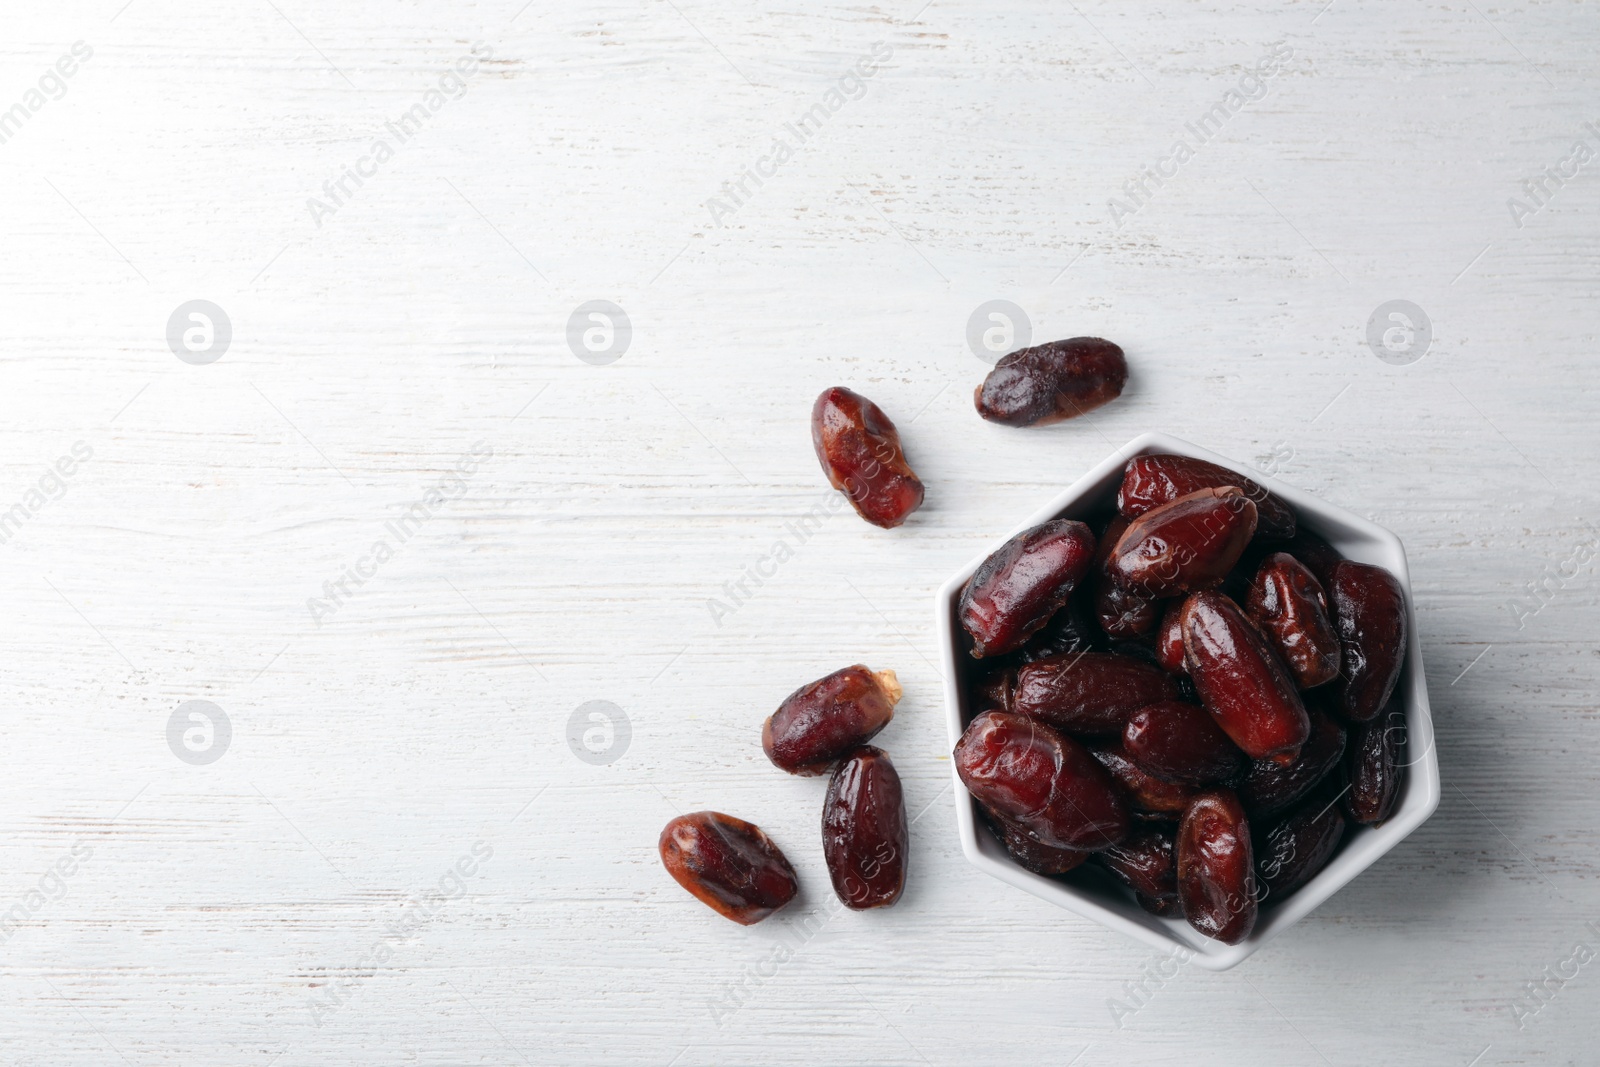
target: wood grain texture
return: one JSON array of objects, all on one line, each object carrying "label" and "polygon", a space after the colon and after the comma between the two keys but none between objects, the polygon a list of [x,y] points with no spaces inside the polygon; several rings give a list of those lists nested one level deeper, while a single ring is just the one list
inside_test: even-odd
[{"label": "wood grain texture", "polygon": [[[1600,575],[1562,564],[1595,536],[1597,163],[1578,171],[1518,228],[1506,202],[1582,138],[1600,154],[1596,6],[1569,0],[1037,3],[974,0],[744,5],[688,0],[178,4],[172,0],[69,0],[0,14],[0,112],[19,102],[78,40],[94,53],[0,148],[5,256],[0,257],[0,515],[40,486],[42,503],[0,547],[8,774],[0,779],[0,916],[22,912],[0,948],[0,1060],[20,1064],[1156,1064],[1577,1064],[1590,1062],[1600,963],[1530,998],[1524,986],[1599,936]],[[1359,879],[1236,971],[1151,980],[1154,953],[977,873],[956,847],[930,607],[939,581],[1095,461],[1149,428],[1249,461],[1395,530],[1408,546],[1445,786],[1436,817]],[[817,827],[825,783],[777,774],[759,752],[759,722],[796,685],[856,660],[898,670],[907,698],[881,740],[905,778],[915,853],[906,897],[882,915],[832,909]],[[832,383],[862,390],[897,419],[929,502],[903,529],[885,533],[837,511],[731,614],[707,606],[826,495],[805,425],[812,398]],[[1126,396],[1089,418],[1030,433],[981,423],[968,397],[985,369],[964,342],[968,315],[996,297],[1025,308],[1036,340],[1099,333],[1125,345],[1134,371]],[[757,821],[789,852],[805,886],[790,910],[748,931],[716,919],[663,874],[655,835],[671,815],[708,806]],[[1278,41],[1293,52],[1266,87],[1119,226],[1107,205]],[[493,454],[320,625],[306,607],[475,446]],[[708,205],[880,42],[890,57],[719,225]],[[362,159],[480,41],[492,56],[319,225],[306,203]],[[1363,340],[1372,309],[1400,297],[1426,308],[1436,338],[1419,363],[1381,363]],[[178,361],[164,336],[173,309],[199,297],[225,308],[235,337],[209,367]],[[625,307],[634,337],[620,361],[592,367],[568,350],[567,317],[594,298]],[[222,759],[190,766],[167,746],[168,717],[195,698],[216,702],[233,727]],[[614,763],[589,765],[568,749],[567,718],[590,699],[624,708],[632,739]],[[93,455],[56,489],[48,471],[80,441]]]}]

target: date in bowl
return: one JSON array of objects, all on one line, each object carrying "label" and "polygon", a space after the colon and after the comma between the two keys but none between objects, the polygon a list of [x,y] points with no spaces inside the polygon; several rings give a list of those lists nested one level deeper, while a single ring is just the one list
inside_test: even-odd
[{"label": "date in bowl", "polygon": [[[1405,554],[1399,539],[1391,532],[1295,488],[1273,481],[1269,491],[1293,509],[1300,527],[1326,540],[1347,559],[1384,568],[1399,581],[1405,602],[1407,649],[1390,707],[1403,711],[1405,722],[1404,781],[1390,816],[1378,826],[1350,825],[1336,854],[1324,867],[1290,895],[1262,900],[1253,930],[1238,943],[1228,944],[1203,936],[1179,915],[1160,917],[1141,908],[1131,891],[1091,863],[1054,878],[1035,873],[1018,864],[985,825],[975,799],[955,774],[957,827],[964,854],[974,865],[1002,881],[1164,951],[1186,950],[1202,968],[1219,971],[1231,968],[1321,904],[1422,824],[1436,809],[1442,793]],[[1174,454],[1208,461],[1260,482],[1263,474],[1181,440],[1156,432],[1139,436],[1083,476],[1006,536],[1057,518],[1091,520],[1112,510],[1127,462],[1137,456]],[[1002,540],[950,577],[936,595],[936,610],[950,743],[954,747],[980,709],[976,705],[975,681],[984,664],[968,655],[969,644],[956,616],[963,587]]]}]

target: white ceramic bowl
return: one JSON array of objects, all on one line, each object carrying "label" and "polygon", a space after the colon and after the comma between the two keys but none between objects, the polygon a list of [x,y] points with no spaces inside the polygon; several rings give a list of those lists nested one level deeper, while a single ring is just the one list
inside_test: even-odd
[{"label": "white ceramic bowl", "polygon": [[[1357,516],[1221,456],[1158,432],[1139,436],[1102,462],[1007,534],[1006,539],[1025,529],[1058,517],[1083,518],[1112,506],[1127,460],[1142,454],[1172,453],[1199,458],[1236,470],[1263,484],[1294,508],[1300,525],[1327,540],[1347,558],[1383,567],[1396,576],[1405,592],[1409,633],[1407,659],[1396,689],[1407,715],[1408,740],[1404,759],[1410,764],[1403,792],[1390,819],[1381,826],[1351,829],[1336,857],[1310,881],[1281,902],[1264,901],[1253,934],[1235,946],[1205,938],[1180,918],[1163,919],[1143,912],[1126,889],[1089,865],[1071,875],[1071,884],[1030,872],[1011,860],[999,842],[978,823],[974,801],[956,775],[957,822],[964,853],[973,864],[1002,881],[1163,950],[1187,949],[1201,967],[1218,971],[1232,967],[1322,903],[1424,822],[1437,809],[1441,790],[1409,576],[1403,547],[1396,535]],[[970,562],[940,587],[936,602],[950,742],[953,748],[973,715],[968,685],[979,663],[962,651],[956,614],[961,588],[981,563],[1003,540]]]}]

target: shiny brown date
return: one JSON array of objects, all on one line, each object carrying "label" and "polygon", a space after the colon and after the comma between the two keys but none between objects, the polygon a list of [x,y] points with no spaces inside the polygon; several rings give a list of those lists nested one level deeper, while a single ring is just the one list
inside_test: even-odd
[{"label": "shiny brown date", "polygon": [[959,622],[973,640],[972,655],[979,658],[1001,654],[1019,648],[1064,605],[1079,580],[1088,571],[1095,552],[1095,539],[1087,524],[1071,520],[1052,520],[1018,534],[984,560],[963,590],[958,609]]},{"label": "shiny brown date", "polygon": [[1218,586],[1238,561],[1255,530],[1257,521],[1256,506],[1236,487],[1229,487],[1202,489],[1157,507],[1133,519],[1108,556],[1106,570],[1111,579],[1127,588],[1150,597],[1167,597]]},{"label": "shiny brown date", "polygon": [[973,720],[954,749],[955,767],[964,785],[978,801],[1027,832],[1032,839],[1047,847],[1092,850],[1107,847],[1125,837],[1129,824],[1128,811],[1109,774],[1082,746],[1042,723],[1008,712],[986,712]]},{"label": "shiny brown date", "polygon": [[888,724],[903,691],[892,669],[874,672],[859,664],[836,671],[791,693],[763,726],[763,750],[774,765],[794,775],[811,776],[823,774],[842,754],[872,738]]},{"label": "shiny brown date", "polygon": [[666,824],[659,838],[659,854],[668,873],[688,892],[720,914],[745,926],[757,923],[788,903],[799,891],[796,876],[785,856],[760,828],[748,822],[714,811],[703,811],[677,817]]},{"label": "shiny brown date", "polygon": [[1076,417],[1119,397],[1129,375],[1122,348],[1099,337],[1078,337],[1018,350],[1003,357],[975,391],[974,399],[978,413],[986,420],[1014,426],[1042,425]]},{"label": "shiny brown date", "polygon": [[1334,623],[1341,642],[1343,679],[1340,683],[1343,715],[1351,722],[1366,722],[1374,718],[1389,699],[1398,680],[1406,652],[1407,622],[1404,596],[1398,581],[1385,569],[1346,560],[1335,565],[1328,593]]},{"label": "shiny brown date", "polygon": [[1119,735],[1132,711],[1163,700],[1179,699],[1177,681],[1157,667],[1122,654],[1091,652],[1048,657],[1023,666],[1018,671],[1012,706],[1016,712],[1038,719],[1069,733],[1096,735]]},{"label": "shiny brown date", "polygon": [[1336,852],[1346,829],[1346,822],[1334,790],[1323,788],[1314,793],[1304,804],[1259,835],[1257,846],[1258,873],[1268,899],[1292,893],[1322,869]]},{"label": "shiny brown date", "polygon": [[887,754],[872,746],[862,746],[846,756],[834,771],[825,800],[822,817],[823,852],[835,893],[846,906],[858,910],[892,906],[901,896],[905,883],[909,837],[901,781]]},{"label": "shiny brown date", "polygon": [[1189,785],[1200,786],[1223,781],[1238,773],[1245,766],[1246,758],[1203,707],[1180,701],[1164,701],[1136,710],[1129,719],[1123,732],[1123,748],[1129,758],[1146,771],[1167,780]]},{"label": "shiny brown date", "polygon": [[1339,675],[1341,654],[1339,639],[1329,618],[1323,589],[1309,569],[1288,553],[1280,552],[1269,556],[1264,560],[1251,585],[1245,605],[1250,617],[1271,640],[1293,675],[1299,689],[1309,689],[1327,683]]},{"label": "shiny brown date", "polygon": [[1188,671],[1203,704],[1230,739],[1252,759],[1291,760],[1310,734],[1310,722],[1290,674],[1261,634],[1232,601],[1218,593],[1204,592],[1189,596],[1181,612]]},{"label": "shiny brown date", "polygon": [[831,486],[843,491],[858,514],[867,521],[884,529],[898,526],[924,502],[924,487],[907,462],[895,425],[874,402],[846,388],[833,386],[818,395],[812,414],[812,437],[816,453]]},{"label": "shiny brown date", "polygon": [[1310,734],[1295,760],[1284,766],[1268,760],[1257,760],[1251,765],[1238,785],[1238,795],[1253,818],[1265,819],[1287,809],[1325,779],[1339,763],[1346,750],[1346,732],[1333,718],[1317,710],[1309,712]]},{"label": "shiny brown date", "polygon": [[1238,487],[1256,506],[1258,513],[1257,533],[1264,539],[1289,539],[1296,534],[1296,518],[1289,506],[1252,479],[1205,460],[1174,454],[1158,454],[1136,457],[1127,464],[1117,498],[1119,512],[1131,519],[1197,490],[1230,486]]},{"label": "shiny brown date", "polygon": [[1139,896],[1153,898],[1175,897],[1177,890],[1173,831],[1167,827],[1151,826],[1134,831],[1122,842],[1096,854],[1095,861]]},{"label": "shiny brown date", "polygon": [[1143,770],[1128,757],[1120,742],[1112,744],[1097,743],[1090,746],[1091,755],[1100,763],[1123,790],[1136,815],[1142,819],[1173,820],[1181,814],[1197,791],[1191,787],[1161,779]]},{"label": "shiny brown date", "polygon": [[1249,823],[1237,796],[1225,789],[1199,794],[1186,809],[1177,833],[1176,850],[1178,895],[1185,918],[1200,933],[1228,944],[1237,944],[1252,932],[1258,913],[1253,852]]},{"label": "shiny brown date", "polygon": [[1345,778],[1349,788],[1345,798],[1345,807],[1352,820],[1361,825],[1379,825],[1391,816],[1401,791],[1406,771],[1404,760],[1406,726],[1404,713],[1392,705],[1386,712],[1372,721],[1352,727],[1350,745],[1345,757]]}]

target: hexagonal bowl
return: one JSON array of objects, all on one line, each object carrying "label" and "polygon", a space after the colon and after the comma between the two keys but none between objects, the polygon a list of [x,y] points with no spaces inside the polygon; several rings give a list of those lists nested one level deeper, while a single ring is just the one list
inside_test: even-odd
[{"label": "hexagonal bowl", "polygon": [[1302,526],[1326,539],[1347,558],[1384,567],[1398,578],[1405,592],[1409,632],[1407,658],[1397,689],[1407,717],[1409,767],[1404,790],[1390,819],[1381,826],[1351,829],[1337,855],[1321,872],[1281,903],[1264,902],[1253,934],[1235,946],[1205,938],[1180,918],[1163,919],[1144,912],[1126,889],[1090,864],[1058,880],[1030,872],[1011,860],[999,842],[979,823],[973,798],[955,775],[957,824],[963,850],[971,863],[998,879],[1161,950],[1189,952],[1200,967],[1220,971],[1234,966],[1317,907],[1423,823],[1439,805],[1441,788],[1409,576],[1403,545],[1394,534],[1351,513],[1214,453],[1162,433],[1145,433],[1108,457],[951,577],[937,593],[936,608],[950,742],[953,748],[974,713],[968,693],[977,664],[962,648],[956,613],[961,589],[986,556],[1018,532],[1054,518],[1087,518],[1112,506],[1126,462],[1139,454],[1174,453],[1207,460],[1256,479],[1293,507]]}]

